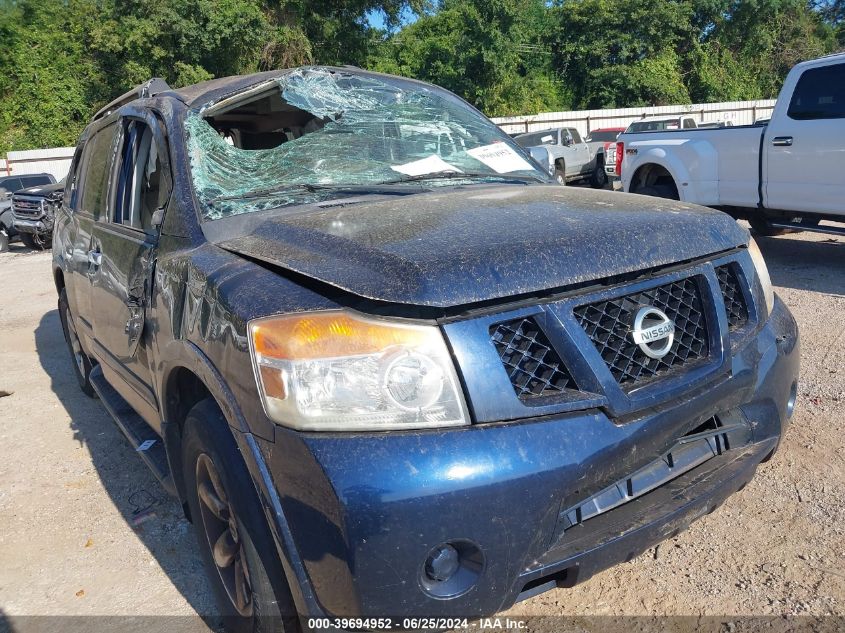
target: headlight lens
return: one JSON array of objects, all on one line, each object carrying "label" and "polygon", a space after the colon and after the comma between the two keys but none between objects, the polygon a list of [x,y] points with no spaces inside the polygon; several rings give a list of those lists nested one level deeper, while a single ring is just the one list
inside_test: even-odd
[{"label": "headlight lens", "polygon": [[408,429],[467,425],[469,421],[454,366],[438,327],[375,319],[343,311],[328,311],[259,319],[249,323],[249,337],[256,378],[267,416],[280,424],[303,430],[328,431]]},{"label": "headlight lens", "polygon": [[767,315],[771,314],[774,306],[774,292],[769,273],[760,249],[752,237],[749,243],[748,250],[750,255],[763,291],[767,310]]}]

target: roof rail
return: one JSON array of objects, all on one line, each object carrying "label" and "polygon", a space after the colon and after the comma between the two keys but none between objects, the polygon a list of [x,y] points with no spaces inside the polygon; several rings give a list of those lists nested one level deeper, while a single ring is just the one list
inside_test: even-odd
[{"label": "roof rail", "polygon": [[119,97],[115,99],[98,111],[94,116],[94,120],[99,119],[109,114],[115,110],[137,99],[151,97],[171,89],[169,85],[161,78],[152,78],[146,82],[137,86]]}]

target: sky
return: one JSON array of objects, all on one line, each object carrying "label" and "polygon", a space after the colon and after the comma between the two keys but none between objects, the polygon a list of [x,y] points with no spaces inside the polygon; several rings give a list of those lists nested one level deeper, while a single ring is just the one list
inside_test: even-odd
[{"label": "sky", "polygon": [[[385,22],[386,16],[382,10],[371,10],[365,14],[365,18],[371,27],[382,29],[386,28]],[[411,23],[416,20],[416,16],[411,11],[403,10],[401,17],[401,21],[403,25]]]}]

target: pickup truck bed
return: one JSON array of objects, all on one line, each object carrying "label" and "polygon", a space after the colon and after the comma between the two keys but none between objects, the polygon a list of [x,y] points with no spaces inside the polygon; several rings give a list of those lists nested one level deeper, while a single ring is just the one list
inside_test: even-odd
[{"label": "pickup truck bed", "polygon": [[618,138],[617,155],[623,159],[619,168],[624,191],[677,199],[724,209],[739,217],[748,217],[760,231],[773,224],[805,229],[815,227],[823,220],[842,221],[845,217],[845,178],[842,174],[841,156],[845,148],[845,53],[798,64],[788,75],[769,124],[720,128],[694,129],[623,134]]}]

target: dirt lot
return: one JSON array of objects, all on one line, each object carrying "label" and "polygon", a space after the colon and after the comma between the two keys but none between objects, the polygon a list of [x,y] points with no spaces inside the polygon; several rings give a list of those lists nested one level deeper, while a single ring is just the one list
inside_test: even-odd
[{"label": "dirt lot", "polygon": [[[177,504],[167,497],[96,401],[83,396],[73,379],[56,309],[56,297],[50,276],[50,253],[30,253],[15,244],[12,253],[0,256],[0,390],[10,393],[0,399],[0,631],[3,614],[208,614],[213,607],[192,534]],[[803,364],[797,412],[776,459],[762,466],[753,482],[719,509],[676,538],[571,590],[559,589],[517,605],[509,614],[626,615],[675,615],[845,614],[845,318],[845,240],[807,234],[760,240],[779,293],[795,314],[801,327]]]}]

